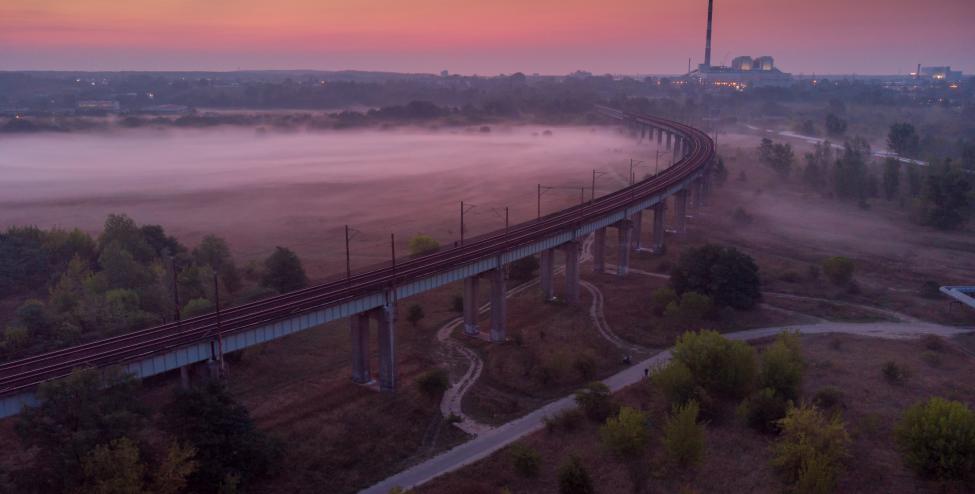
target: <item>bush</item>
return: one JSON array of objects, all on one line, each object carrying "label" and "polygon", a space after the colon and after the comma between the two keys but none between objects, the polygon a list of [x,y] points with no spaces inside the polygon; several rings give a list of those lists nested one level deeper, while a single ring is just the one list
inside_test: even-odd
[{"label": "bush", "polygon": [[679,296],[690,290],[711,297],[716,306],[721,307],[727,306],[743,310],[753,308],[761,300],[760,283],[757,266],[751,257],[733,248],[708,244],[698,248],[692,248],[683,253],[676,268],[672,272],[671,285]]},{"label": "bush", "polygon": [[900,384],[906,381],[910,374],[909,370],[906,367],[901,365],[894,361],[886,361],[882,368],[882,373],[887,381],[893,384]]},{"label": "bush", "polygon": [[667,287],[662,287],[653,291],[651,295],[651,312],[658,317],[663,316],[664,312],[670,304],[678,302],[678,298],[676,293],[673,288]]},{"label": "bush", "polygon": [[798,400],[804,364],[801,355],[799,345],[799,337],[797,333],[786,332],[779,335],[774,343],[763,352],[759,381],[761,387],[771,389],[777,395],[787,400]]},{"label": "bush", "polygon": [[673,353],[673,358],[687,366],[694,377],[696,383],[708,392],[731,398],[738,399],[748,395],[755,383],[757,369],[754,349],[744,342],[728,340],[715,331],[702,331],[698,332],[686,332],[678,337]]},{"label": "bush", "polygon": [[697,386],[695,382],[694,377],[689,367],[680,361],[673,360],[665,366],[658,368],[650,375],[652,383],[660,389],[667,399],[673,405],[679,405],[696,398],[696,390]]},{"label": "bush", "polygon": [[596,381],[587,385],[586,387],[575,392],[575,400],[585,415],[590,419],[597,422],[603,422],[608,417],[614,413],[614,406],[609,388],[601,382]]},{"label": "bush", "polygon": [[437,398],[443,394],[450,386],[448,371],[440,368],[427,371],[417,379],[417,387],[423,394],[432,399]]},{"label": "bush", "polygon": [[837,478],[847,457],[850,439],[839,416],[828,419],[817,409],[811,406],[804,406],[800,408],[791,408],[785,417],[778,422],[781,432],[780,437],[773,446],[773,456],[772,465],[778,469],[788,484],[792,485],[797,492],[822,493],[830,493],[834,491]]},{"label": "bush", "polygon": [[684,468],[698,464],[703,457],[706,445],[706,434],[704,425],[698,422],[699,404],[693,400],[683,405],[678,405],[674,407],[672,412],[668,417],[664,425],[663,445],[668,459],[672,462]]},{"label": "bush", "polygon": [[841,256],[835,256],[826,259],[822,263],[822,270],[826,277],[835,285],[844,285],[849,283],[852,279],[855,269],[855,265],[853,261],[848,258]]},{"label": "bush", "polygon": [[564,432],[572,432],[578,429],[582,424],[585,416],[580,408],[570,408],[557,413],[552,417],[547,416],[542,419],[548,432],[554,432],[561,430]]},{"label": "bush", "polygon": [[521,443],[517,443],[512,446],[510,451],[512,463],[515,470],[521,477],[529,478],[537,476],[540,469],[541,456],[536,450]]},{"label": "bush", "polygon": [[181,317],[190,318],[196,316],[206,314],[214,311],[214,305],[208,298],[195,298],[186,303],[186,304],[181,310]]},{"label": "bush", "polygon": [[409,249],[412,256],[420,256],[435,252],[440,249],[440,243],[428,235],[418,234],[409,241]]},{"label": "bush", "polygon": [[276,247],[274,252],[265,261],[265,268],[261,283],[263,286],[274,289],[279,293],[284,293],[304,288],[308,283],[308,278],[297,255],[289,249],[281,247]]},{"label": "bush", "polygon": [[778,421],[785,417],[791,403],[770,388],[763,388],[742,402],[739,406],[737,412],[740,418],[751,428],[764,433],[770,433],[778,431]]},{"label": "bush", "polygon": [[920,340],[924,348],[931,351],[936,352],[941,352],[946,349],[947,345],[944,339],[940,336],[932,334],[926,334],[921,337]]},{"label": "bush", "polygon": [[665,316],[675,320],[684,325],[693,325],[711,317],[714,312],[714,305],[711,298],[692,291],[689,291],[684,293],[680,300],[679,305],[676,301],[669,303],[664,312]]},{"label": "bush", "polygon": [[572,454],[567,461],[559,468],[559,494],[592,494],[595,492],[591,478],[579,459]]},{"label": "bush", "polygon": [[648,439],[647,417],[645,413],[631,407],[622,407],[616,417],[609,417],[604,425],[600,427],[599,434],[604,445],[619,457],[630,457],[640,455],[647,445]]},{"label": "bush", "polygon": [[582,380],[590,380],[596,375],[597,365],[595,358],[591,354],[587,353],[581,353],[575,356],[572,365],[574,369],[579,375]]},{"label": "bush", "polygon": [[956,480],[970,478],[975,472],[975,413],[966,405],[960,402],[934,397],[927,401],[910,407],[895,429],[895,435],[898,443],[902,449],[905,462],[922,477],[943,480]]},{"label": "bush", "polygon": [[413,303],[409,308],[407,315],[407,320],[413,328],[416,328],[418,324],[425,316],[424,310],[421,305]]},{"label": "bush", "polygon": [[845,396],[842,391],[834,387],[828,386],[817,391],[812,400],[812,404],[825,411],[831,411],[845,406]]}]

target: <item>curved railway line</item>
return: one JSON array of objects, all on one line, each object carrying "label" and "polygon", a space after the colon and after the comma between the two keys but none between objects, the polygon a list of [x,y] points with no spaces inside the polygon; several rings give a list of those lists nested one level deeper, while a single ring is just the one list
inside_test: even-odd
[{"label": "curved railway line", "polygon": [[374,267],[351,277],[325,283],[255,302],[223,309],[219,312],[187,319],[0,364],[0,397],[27,393],[41,383],[62,377],[79,367],[104,367],[152,357],[189,345],[210,342],[211,348],[218,348],[223,338],[269,323],[349,301],[364,294],[379,292],[465,264],[499,255],[518,247],[545,239],[618,212],[652,196],[671,194],[707,169],[714,157],[713,142],[704,132],[684,124],[652,116],[632,114],[604,107],[597,107],[598,112],[634,127],[668,133],[680,138],[681,158],[657,175],[593,200],[504,229],[466,239],[461,245],[418,257]]}]

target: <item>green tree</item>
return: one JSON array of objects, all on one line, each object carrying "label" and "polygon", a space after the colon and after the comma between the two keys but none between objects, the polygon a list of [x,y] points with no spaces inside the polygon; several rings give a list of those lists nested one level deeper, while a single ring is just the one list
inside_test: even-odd
[{"label": "green tree", "polygon": [[167,258],[183,254],[188,250],[175,237],[167,235],[161,225],[144,225],[139,228],[145,240],[159,258]]},{"label": "green tree", "polygon": [[712,170],[712,174],[715,184],[720,187],[726,182],[729,174],[727,167],[726,167],[722,157],[719,156],[714,165]]},{"label": "green tree", "polygon": [[697,421],[700,409],[696,401],[692,400],[684,404],[674,406],[664,425],[663,446],[669,460],[682,467],[688,467],[700,463],[706,447],[706,432],[703,424]]},{"label": "green tree", "polygon": [[36,227],[11,227],[5,232],[0,233],[0,296],[7,296],[14,293],[30,293],[46,283],[48,276],[48,261],[47,256],[43,249],[44,233]]},{"label": "green tree", "polygon": [[289,249],[279,246],[264,262],[265,270],[261,285],[273,289],[280,293],[285,293],[303,288],[308,285],[308,279],[300,260],[296,254]]},{"label": "green tree", "polygon": [[570,455],[568,459],[559,469],[559,494],[594,494],[595,490],[590,476],[588,472],[581,462],[579,458],[574,455]]},{"label": "green tree", "polygon": [[220,277],[227,289],[232,293],[238,291],[241,285],[241,280],[230,251],[229,246],[225,240],[214,235],[208,235],[203,238],[198,246],[193,250],[192,254],[196,262],[202,264],[210,266]]},{"label": "green tree", "polygon": [[186,477],[195,470],[196,464],[192,459],[195,452],[192,448],[187,448],[174,444],[165,454],[155,471],[151,471],[141,457],[139,446],[128,438],[124,437],[98,446],[82,459],[84,479],[80,492],[96,494],[176,494],[182,491],[186,484]]},{"label": "green tree", "polygon": [[943,480],[953,480],[971,478],[975,473],[975,413],[965,403],[934,397],[924,402],[916,404],[909,408],[895,429],[895,436],[903,452],[905,462],[921,476]]},{"label": "green tree", "polygon": [[781,176],[788,177],[795,160],[795,156],[790,144],[774,143],[769,138],[763,138],[758,149],[759,157],[760,161],[774,170]]},{"label": "green tree", "polygon": [[210,313],[215,310],[215,304],[206,298],[195,298],[188,301],[180,311],[182,317],[189,318]]},{"label": "green tree", "polygon": [[895,152],[903,156],[915,157],[919,151],[920,147],[920,140],[913,125],[909,123],[894,123],[889,130],[887,140],[888,147]]},{"label": "green tree", "polygon": [[527,478],[537,477],[540,469],[541,456],[536,450],[522,443],[517,443],[512,446],[510,451],[513,465],[517,473],[521,476]]},{"label": "green tree", "polygon": [[729,306],[738,309],[745,310],[753,308],[761,300],[760,283],[757,266],[752,258],[732,247],[725,247],[712,244],[707,244],[701,247],[689,249],[683,252],[677,265],[672,272],[671,285],[679,295],[692,291],[711,297],[717,307]]},{"label": "green tree", "polygon": [[840,416],[836,415],[828,420],[815,406],[808,405],[790,409],[785,417],[779,421],[781,432],[780,438],[773,446],[773,455],[772,465],[780,471],[787,482],[795,487],[799,492],[820,493],[826,494],[834,491],[836,480],[848,456],[850,440]]},{"label": "green tree", "polygon": [[408,308],[407,320],[411,325],[412,327],[416,328],[418,324],[425,316],[424,310],[421,305],[417,304],[413,304]]},{"label": "green tree", "polygon": [[803,375],[804,365],[800,349],[800,341],[797,333],[787,332],[777,336],[775,342],[762,352],[761,359],[761,369],[759,375],[759,387],[772,389],[779,396],[787,400],[798,400]]},{"label": "green tree", "polygon": [[679,298],[673,288],[669,287],[661,287],[653,291],[651,295],[651,312],[655,315],[662,316],[670,304],[677,303],[679,302]]},{"label": "green tree", "polygon": [[409,246],[410,252],[412,256],[419,256],[435,252],[440,249],[440,244],[434,239],[427,235],[419,234],[410,239]]},{"label": "green tree", "polygon": [[595,381],[590,383],[583,388],[575,392],[574,396],[577,404],[590,419],[598,422],[602,422],[613,413],[614,406],[609,388],[603,382]]},{"label": "green tree", "polygon": [[972,189],[972,178],[961,170],[952,166],[948,163],[930,165],[927,176],[925,178],[918,214],[922,223],[943,230],[954,230],[963,226],[968,221],[969,203],[969,196]]},{"label": "green tree", "polygon": [[923,182],[922,176],[917,165],[910,165],[906,167],[906,172],[908,189],[908,193],[911,198],[916,198],[920,196],[922,188]]},{"label": "green tree", "polygon": [[673,359],[687,366],[694,378],[696,384],[710,393],[738,399],[744,397],[753,389],[757,374],[757,367],[754,349],[746,343],[725,338],[715,331],[701,331],[697,332],[686,332],[678,337],[673,352]]},{"label": "green tree", "polygon": [[885,198],[889,201],[895,198],[898,192],[900,183],[900,162],[893,158],[887,158],[884,163],[883,186]]},{"label": "green tree", "polygon": [[114,243],[118,249],[129,253],[138,263],[146,264],[157,254],[146,240],[142,231],[132,219],[123,214],[110,214],[105,222],[103,231],[98,240],[99,250],[104,250]]},{"label": "green tree", "polygon": [[828,134],[832,136],[842,136],[846,131],[848,126],[846,121],[831,113],[830,113],[826,116],[826,120],[825,124]]},{"label": "green tree", "polygon": [[685,326],[698,324],[702,321],[711,317],[714,311],[714,304],[710,297],[691,291],[687,291],[681,297],[679,303],[675,301],[670,303],[665,310],[665,316],[676,321]]},{"label": "green tree", "polygon": [[845,143],[843,152],[840,158],[834,163],[833,182],[836,196],[841,199],[863,201],[868,195],[868,175],[867,162],[871,154],[870,147],[866,140],[856,136],[854,139]]},{"label": "green tree", "polygon": [[615,454],[624,458],[640,455],[647,445],[649,434],[646,414],[636,409],[624,406],[620,408],[618,415],[609,417],[604,425],[600,427],[599,433],[602,443]]}]

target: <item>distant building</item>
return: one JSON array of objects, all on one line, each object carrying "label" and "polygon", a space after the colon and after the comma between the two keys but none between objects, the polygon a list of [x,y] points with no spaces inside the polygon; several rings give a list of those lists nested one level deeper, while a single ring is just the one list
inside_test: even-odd
[{"label": "distant building", "polygon": [[167,104],[164,104],[147,107],[142,109],[142,112],[146,113],[161,114],[185,114],[190,113],[190,109],[187,105]]},{"label": "distant building", "polygon": [[910,74],[916,78],[937,81],[957,82],[962,80],[963,76],[962,71],[952,71],[950,66],[933,66],[931,67],[920,67],[919,72]]},{"label": "distant building", "polygon": [[82,112],[118,112],[120,108],[119,102],[115,100],[82,100],[77,102],[77,109]]}]

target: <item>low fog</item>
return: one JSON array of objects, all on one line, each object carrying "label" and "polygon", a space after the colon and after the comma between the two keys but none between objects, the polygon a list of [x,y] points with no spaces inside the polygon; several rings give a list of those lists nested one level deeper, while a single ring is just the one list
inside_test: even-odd
[{"label": "low fog", "polygon": [[351,224],[358,232],[353,240],[354,264],[365,265],[387,258],[389,233],[396,233],[400,251],[405,253],[408,237],[426,232],[447,245],[458,237],[460,200],[474,206],[467,211],[468,237],[504,226],[504,207],[509,205],[512,224],[536,216],[536,183],[575,189],[546,191],[542,198],[543,214],[579,202],[578,187],[585,186],[588,200],[593,167],[605,172],[597,180],[597,195],[624,186],[630,159],[652,157],[654,148],[607,128],[513,126],[489,129],[379,130],[276,134],[243,129],[52,134],[0,138],[0,225],[73,226],[97,233],[108,213],[126,213],[140,223],[157,223],[191,245],[207,232],[228,238],[237,258],[244,261],[268,254],[277,244],[294,248],[307,262],[313,276],[344,269],[342,225]]}]

